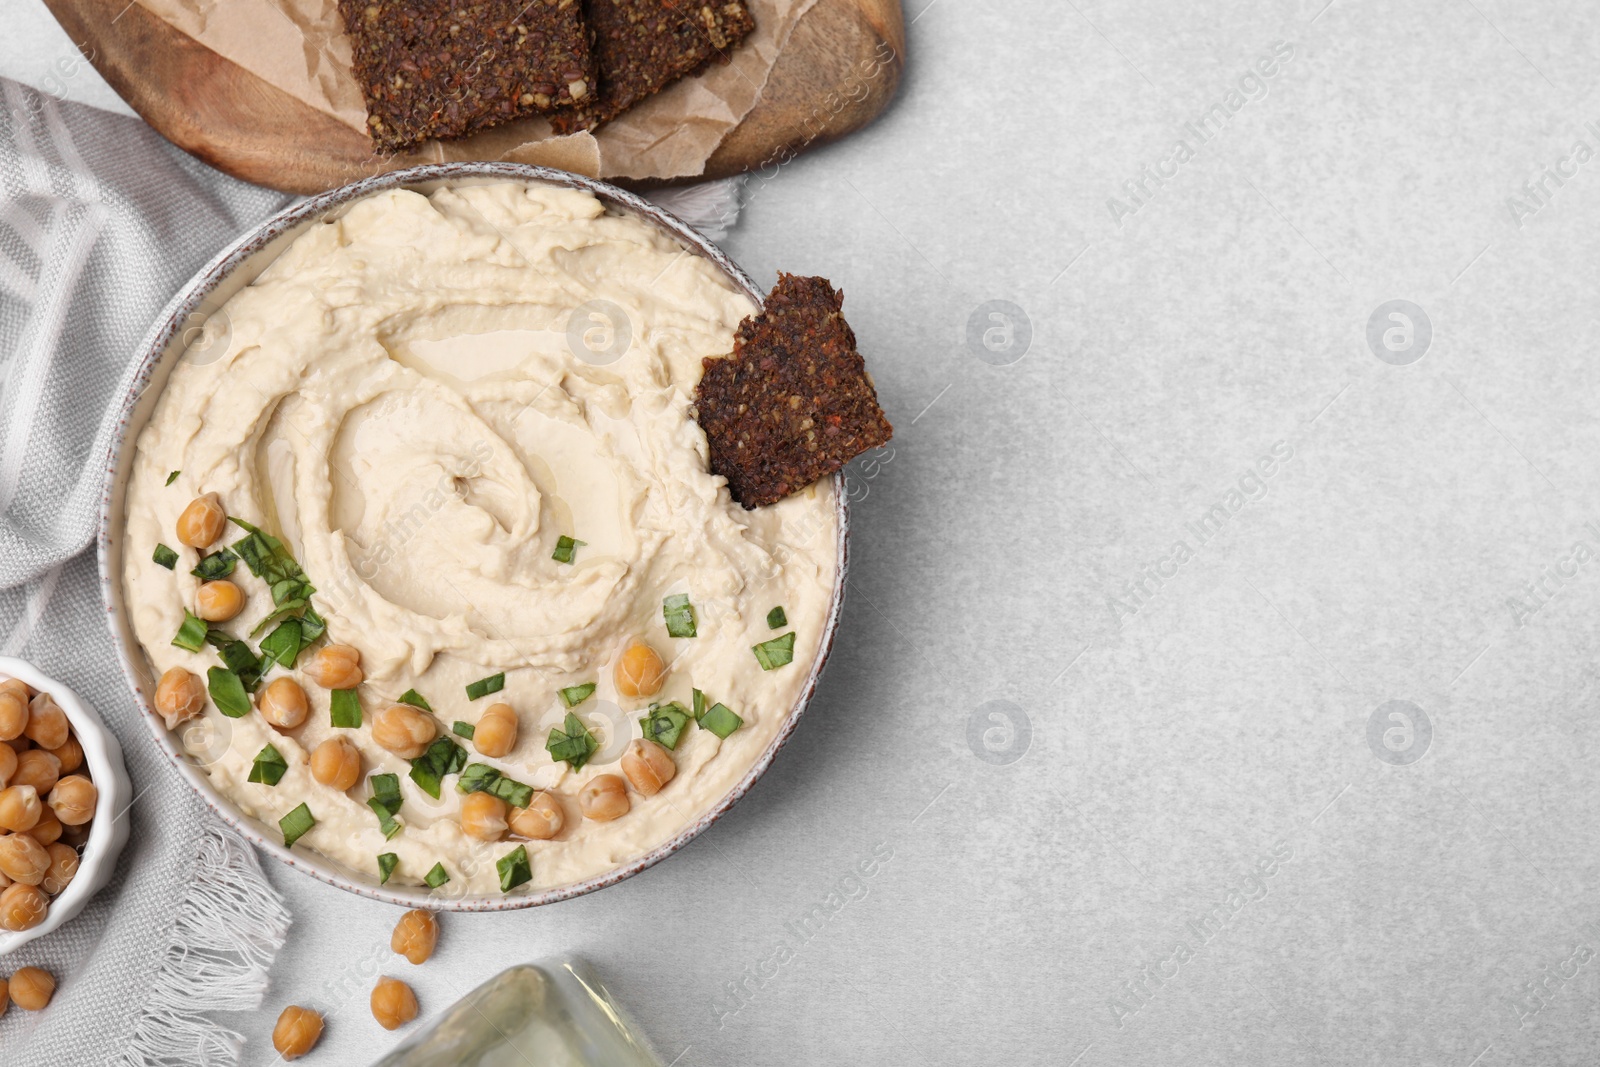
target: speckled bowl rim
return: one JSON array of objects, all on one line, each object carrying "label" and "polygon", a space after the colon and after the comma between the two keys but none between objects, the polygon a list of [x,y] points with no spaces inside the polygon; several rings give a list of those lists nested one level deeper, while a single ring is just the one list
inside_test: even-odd
[{"label": "speckled bowl rim", "polygon": [[142,420],[135,425],[140,399],[165,360],[179,356],[184,326],[218,287],[238,269],[258,267],[252,260],[271,243],[355,201],[386,190],[421,187],[424,192],[448,183],[482,184],[498,180],[543,183],[588,191],[609,205],[652,222],[689,249],[712,262],[760,307],[765,296],[751,278],[714,244],[668,212],[627,191],[598,180],[558,170],[522,164],[465,162],[426,165],[374,176],[310,198],[288,207],[228,246],[171,299],[138,349],[138,367],[122,404],[105,463],[98,550],[101,592],[120,665],[153,738],[208,807],[255,845],[295,869],[348,892],[396,905],[458,911],[501,911],[546,905],[611,886],[648,868],[678,851],[718,820],[761,777],[793,733],[814,694],[833,645],[843,607],[848,559],[848,502],[842,473],[834,475],[837,573],[823,634],[799,697],[779,731],[744,777],[723,797],[667,841],[643,855],[594,877],[533,893],[453,897],[420,887],[381,886],[336,862],[305,849],[288,849],[261,823],[245,815],[211,783],[180,748],[151,704],[145,688],[153,686],[153,675],[129,627],[122,595],[120,542],[125,489]]},{"label": "speckled bowl rim", "polygon": [[105,724],[96,710],[72,689],[21,658],[0,656],[0,679],[19,678],[37,691],[48,692],[66,715],[84,753],[84,759],[98,795],[88,837],[81,852],[78,870],[67,887],[51,901],[49,911],[43,923],[23,931],[0,931],[0,958],[69,923],[112,878],[129,836],[129,808],[134,798],[119,739]]}]

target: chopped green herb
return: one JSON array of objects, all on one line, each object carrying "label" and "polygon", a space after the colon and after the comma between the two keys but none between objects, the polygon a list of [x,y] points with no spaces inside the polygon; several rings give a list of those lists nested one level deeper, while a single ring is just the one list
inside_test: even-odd
[{"label": "chopped green herb", "polygon": [[788,625],[785,609],[781,605],[775,607],[768,613],[766,621],[770,629],[775,630],[780,629]]},{"label": "chopped green herb", "polygon": [[481,679],[466,686],[468,700],[477,700],[484,696],[500,691],[504,688],[505,676],[503,672]]},{"label": "chopped green herb", "polygon": [[157,543],[153,553],[153,562],[169,570],[173,570],[179,558],[178,553],[163,543]]},{"label": "chopped green herb", "polygon": [[435,774],[434,770],[420,760],[411,760],[411,781],[416,782],[421,791],[438,801],[438,780],[441,774]]},{"label": "chopped green herb", "polygon": [[663,609],[667,631],[673,638],[696,638],[696,617],[694,609],[687,594],[678,594],[664,598]]},{"label": "chopped green herb", "polygon": [[234,571],[238,558],[231,550],[225,548],[219,551],[201,557],[196,567],[192,569],[191,574],[204,581],[218,580],[229,577]]},{"label": "chopped green herb", "polygon": [[706,698],[703,692],[698,689],[692,689],[692,716],[698,724],[703,717],[705,713],[707,705]]},{"label": "chopped green herb", "polygon": [[274,746],[269,744],[262,749],[254,759],[248,782],[276,786],[287,771],[288,766],[282,755]]},{"label": "chopped green herb", "polygon": [[298,564],[280,540],[239,518],[230,516],[230,521],[247,531],[247,536],[230,546],[233,553],[245,562],[252,574],[268,583],[271,589],[275,610],[259,623],[249,636],[254,637],[291,616],[302,618],[302,648],[318,639],[325,632],[326,624],[312,609],[310,599],[315,590]]},{"label": "chopped green herb", "polygon": [[580,704],[595,692],[597,687],[596,683],[587,683],[577,686],[560,689],[560,696],[566,707],[571,708]]},{"label": "chopped green herb", "polygon": [[271,664],[260,659],[247,643],[233,638],[222,630],[210,629],[205,640],[216,647],[224,665],[238,676],[244,689],[248,692],[254,692],[264,671]]},{"label": "chopped green herb", "polygon": [[508,892],[514,888],[531,880],[531,870],[525,846],[519,845],[497,861],[497,870],[499,874],[501,887],[504,892]]},{"label": "chopped green herb", "polygon": [[280,605],[271,613],[260,621],[250,633],[249,637],[254,638],[271,627],[288,618],[295,617],[308,606],[308,600],[297,598]]},{"label": "chopped green herb", "polygon": [[462,793],[487,792],[516,807],[526,808],[531,801],[534,791],[532,787],[509,778],[490,766],[480,763],[471,763],[462,771],[457,784],[457,790]]},{"label": "chopped green herb", "polygon": [[266,659],[277,663],[284,668],[292,668],[297,657],[302,648],[302,621],[296,618],[288,618],[279,623],[260,643],[260,650]]},{"label": "chopped green herb", "polygon": [[690,719],[690,715],[676,701],[663,705],[652,705],[648,714],[639,720],[645,738],[659,743],[669,749],[675,749]]},{"label": "chopped green herb", "polygon": [[526,808],[531,802],[534,792],[532,787],[509,778],[502,775],[495,780],[488,791],[516,808]]},{"label": "chopped green herb", "polygon": [[386,840],[391,839],[402,829],[402,824],[391,815],[377,798],[369,798],[367,804],[378,817],[380,830],[384,835]]},{"label": "chopped green herb", "polygon": [[313,608],[308,606],[301,617],[302,627],[302,650],[322,637],[326,631],[326,623],[316,612]]},{"label": "chopped green herb", "polygon": [[575,548],[586,546],[586,542],[580,541],[562,534],[558,539],[552,558],[561,563],[568,564],[574,563]]},{"label": "chopped green herb", "polygon": [[386,884],[392,874],[397,867],[399,860],[397,855],[393,853],[386,853],[377,855],[377,861],[380,873],[380,885]]},{"label": "chopped green herb", "polygon": [[720,738],[725,739],[743,725],[743,719],[721,703],[717,703],[707,710],[700,722],[701,727],[714,733]]},{"label": "chopped green herb", "polygon": [[285,847],[291,847],[315,825],[316,821],[305,802],[301,804],[278,821],[284,836]]},{"label": "chopped green herb", "polygon": [[279,540],[243,520],[230,516],[230,520],[247,531],[248,536],[234,543],[231,548],[246,564],[254,575],[268,582],[272,587],[274,603],[280,605],[291,599],[308,599],[314,590],[296,561]]},{"label": "chopped green herb", "polygon": [[795,633],[791,632],[751,647],[763,670],[770,670],[792,663],[795,639]]},{"label": "chopped green herb", "polygon": [[431,713],[433,710],[428,702],[414,689],[408,689],[399,699],[400,703],[409,705]]},{"label": "chopped green herb", "polygon": [[166,478],[165,485],[170,486],[177,478],[181,472],[180,470],[172,470]]},{"label": "chopped green herb", "polygon": [[370,775],[369,783],[374,799],[380,801],[389,814],[397,814],[402,802],[398,775],[391,773]]},{"label": "chopped green herb", "polygon": [[452,732],[459,736],[469,740],[473,739],[475,735],[475,725],[462,721],[458,720],[453,723]]},{"label": "chopped green herb", "polygon": [[487,790],[489,786],[499,774],[497,770],[483,763],[469,763],[458,778],[457,789],[460,793],[467,794]]},{"label": "chopped green herb", "polygon": [[423,756],[411,761],[410,777],[421,788],[435,799],[439,799],[442,779],[448,774],[461,772],[467,761],[466,751],[448,737],[441,737],[435,740]]},{"label": "chopped green herb", "polygon": [[450,879],[442,864],[437,862],[424,878],[425,883],[431,888],[436,889],[447,883]]},{"label": "chopped green herb", "polygon": [[598,742],[575,713],[568,711],[562,728],[553,728],[547,738],[546,748],[554,761],[566,761],[574,771],[580,770],[599,747]]},{"label": "chopped green herb", "polygon": [[198,652],[205,644],[209,628],[207,622],[186,610],[184,622],[173,639],[172,644],[192,652]]},{"label": "chopped green herb", "polygon": [[375,774],[368,779],[373,794],[366,803],[378,817],[380,828],[386,839],[391,839],[403,827],[394,817],[400,809],[402,803],[397,774]]},{"label": "chopped green herb", "polygon": [[250,698],[238,675],[232,671],[219,667],[210,667],[208,671],[208,689],[211,697],[220,712],[229,718],[242,718],[251,711]]},{"label": "chopped green herb", "polygon": [[422,758],[411,762],[410,778],[425,792],[437,800],[441,794],[441,776]]},{"label": "chopped green herb", "polygon": [[338,728],[359,728],[362,723],[362,712],[357,689],[338,689],[330,692],[330,717],[332,726]]}]

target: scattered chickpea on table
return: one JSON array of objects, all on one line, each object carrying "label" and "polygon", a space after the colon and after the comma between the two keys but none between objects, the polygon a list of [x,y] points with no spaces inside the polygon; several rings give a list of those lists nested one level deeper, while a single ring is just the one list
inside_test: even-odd
[{"label": "scattered chickpea on table", "polygon": [[415,1019],[420,1009],[414,993],[407,984],[384,975],[378,981],[370,997],[371,1010],[375,1018],[384,1029],[392,1031]]},{"label": "scattered chickpea on table", "polygon": [[39,967],[21,967],[8,979],[0,978],[0,1015],[4,1015],[9,1003],[14,1003],[23,1010],[34,1011],[42,1010],[48,1005],[56,988],[56,981],[50,973]]},{"label": "scattered chickpea on table", "polygon": [[274,1028],[272,1038],[274,1049],[287,1061],[296,1059],[308,1053],[320,1039],[324,1026],[323,1016],[314,1010],[291,1004],[283,1010]]}]

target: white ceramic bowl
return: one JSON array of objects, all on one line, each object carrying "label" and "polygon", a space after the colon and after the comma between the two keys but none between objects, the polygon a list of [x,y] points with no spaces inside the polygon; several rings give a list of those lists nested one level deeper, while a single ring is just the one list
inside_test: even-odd
[{"label": "white ceramic bowl", "polygon": [[51,901],[46,921],[31,929],[18,932],[0,931],[0,957],[70,921],[111,878],[129,833],[128,810],[133,797],[119,742],[91,707],[82,701],[72,690],[23,661],[0,656],[0,679],[18,678],[36,690],[49,693],[65,713],[83,750],[90,777],[97,787],[97,804],[88,839],[81,854],[79,870],[68,887]]},{"label": "white ceramic bowl", "polygon": [[188,783],[210,807],[257,846],[295,868],[348,891],[401,906],[474,911],[508,910],[554,902],[612,885],[676,852],[710,825],[754,784],[792,733],[815,690],[838,628],[846,582],[848,515],[843,475],[834,475],[837,527],[837,573],[824,633],[800,697],[773,741],[732,790],[668,841],[640,857],[590,879],[537,892],[495,896],[448,897],[421,887],[380,886],[370,877],[306,849],[285,849],[279,831],[245,815],[215,787],[151,707],[155,676],[129,625],[121,586],[125,492],[137,440],[172,369],[197,326],[255,278],[307,227],[347,209],[353,202],[384,190],[400,188],[430,193],[442,186],[514,181],[546,183],[589,191],[608,206],[650,221],[690,251],[711,261],[760,307],[765,295],[721,250],[671,214],[629,192],[603,182],[557,170],[511,163],[447,163],[413,168],[369,178],[303,201],[276,215],[223,251],[171,300],[140,347],[138,371],[123,406],[107,469],[99,540],[100,578],[112,634],[124,671],[152,734]]}]

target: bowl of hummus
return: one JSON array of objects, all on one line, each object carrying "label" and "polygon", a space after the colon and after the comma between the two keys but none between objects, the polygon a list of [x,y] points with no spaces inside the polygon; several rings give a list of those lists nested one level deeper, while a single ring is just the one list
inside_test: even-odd
[{"label": "bowl of hummus", "polygon": [[842,610],[848,517],[838,474],[770,506],[744,510],[708,466],[708,444],[693,411],[703,359],[730,353],[738,324],[761,308],[761,290],[718,249],[674,217],[626,191],[564,172],[511,164],[441,164],[374,177],[294,205],[226,249],[171,301],[142,348],[108,473],[99,543],[102,586],[123,668],[154,737],[202,799],[261,848],[326,882],[394,904],[488,910],[544,904],[610,885],[679,850],[752,787],[794,729],[817,684]]}]

